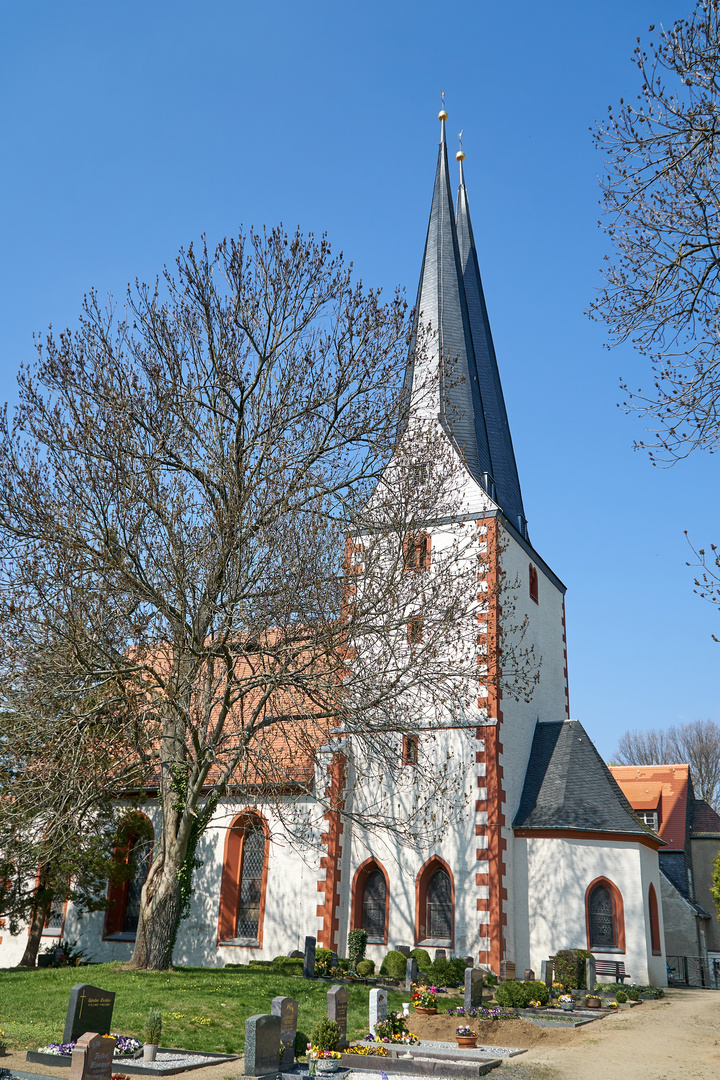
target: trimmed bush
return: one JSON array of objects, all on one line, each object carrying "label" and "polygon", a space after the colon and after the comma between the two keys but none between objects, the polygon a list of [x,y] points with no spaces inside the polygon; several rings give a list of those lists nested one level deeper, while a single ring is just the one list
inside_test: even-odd
[{"label": "trimmed bush", "polygon": [[553,975],[553,980],[562,983],[565,990],[576,989],[585,985],[585,960],[593,955],[590,951],[582,949],[567,949],[556,952],[554,960]]},{"label": "trimmed bush", "polygon": [[619,1004],[623,1004],[627,1002],[628,998],[627,993],[622,990],[618,990],[616,993],[616,1000]]},{"label": "trimmed bush", "polygon": [[630,1001],[639,1001],[639,991],[633,988],[627,989],[627,996]]},{"label": "trimmed bush", "polygon": [[294,1052],[296,1058],[307,1056],[307,1045],[310,1041],[309,1035],[299,1030],[296,1032]]},{"label": "trimmed bush", "polygon": [[548,1003],[549,993],[547,986],[539,980],[530,980],[526,982],[520,982],[516,980],[509,980],[496,986],[495,997],[498,1004],[506,1007],[523,1008],[528,1007],[531,1000],[539,1001],[544,1005]]},{"label": "trimmed bush", "polygon": [[416,960],[418,966],[418,970],[424,972],[429,972],[432,967],[432,962],[429,954],[425,949],[417,948],[411,951],[410,956]]},{"label": "trimmed bush", "polygon": [[335,1051],[340,1037],[340,1030],[338,1024],[334,1021],[327,1019],[323,1019],[313,1030],[311,1037],[311,1044],[321,1050]]},{"label": "trimmed bush", "polygon": [[348,935],[348,955],[351,969],[355,970],[358,963],[365,958],[368,935],[365,929],[357,928],[350,931]]},{"label": "trimmed bush", "polygon": [[356,971],[359,976],[363,978],[373,974],[375,970],[375,962],[369,959],[363,959],[356,965]]},{"label": "trimmed bush", "polygon": [[380,974],[388,976],[394,979],[401,980],[405,980],[407,958],[400,952],[396,950],[392,950],[388,952],[383,960],[380,970]]}]

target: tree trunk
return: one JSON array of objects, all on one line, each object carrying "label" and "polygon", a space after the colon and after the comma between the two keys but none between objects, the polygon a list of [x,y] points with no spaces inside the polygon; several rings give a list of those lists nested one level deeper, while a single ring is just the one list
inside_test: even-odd
[{"label": "tree trunk", "polygon": [[173,950],[180,917],[180,886],[177,872],[180,868],[181,863],[176,867],[166,854],[161,868],[153,875],[154,864],[143,888],[135,945],[129,967],[147,970],[166,970],[171,966]]},{"label": "tree trunk", "polygon": [[52,896],[43,901],[36,900],[31,919],[27,944],[18,966],[35,968],[42,934],[52,901]]}]

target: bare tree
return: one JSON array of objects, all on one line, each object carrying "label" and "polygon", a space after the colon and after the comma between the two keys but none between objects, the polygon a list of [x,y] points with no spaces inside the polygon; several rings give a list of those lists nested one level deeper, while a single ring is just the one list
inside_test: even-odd
[{"label": "bare tree", "polygon": [[710,720],[692,722],[663,729],[635,730],[625,733],[620,739],[615,757],[618,764],[629,765],[690,764],[695,795],[705,800],[720,812],[720,725]]},{"label": "bare tree", "polygon": [[656,463],[672,463],[697,448],[717,449],[720,432],[720,325],[718,318],[720,295],[720,6],[716,0],[698,0],[691,15],[667,29],[650,27],[657,35],[645,48],[639,41],[633,57],[638,71],[639,93],[633,100],[621,103],[596,130],[596,142],[605,155],[607,173],[601,178],[606,226],[616,254],[606,269],[606,284],[591,312],[605,320],[614,343],[629,340],[653,362],[654,382],[652,391],[629,390],[626,405],[648,419],[656,433],[645,445]]},{"label": "bare tree", "polygon": [[[467,543],[468,523],[448,532],[426,568],[412,561],[425,525],[456,517],[462,494],[449,444],[438,425],[398,424],[409,327],[406,305],[398,295],[387,304],[357,283],[326,243],[277,231],[221,243],[215,252],[190,248],[153,288],[140,284],[129,290],[124,311],[88,296],[78,330],[46,338],[34,368],[20,372],[20,404],[14,417],[5,416],[0,449],[0,554],[5,593],[5,635],[21,651],[43,641],[44,684],[62,715],[94,708],[134,735],[133,784],[158,795],[162,824],[143,891],[133,965],[160,970],[170,965],[177,928],[189,901],[196,844],[222,797],[233,791],[272,801],[293,836],[311,836],[326,810],[360,814],[365,825],[417,837],[443,794],[458,787],[462,763],[432,755],[432,732],[422,737],[417,770],[402,769],[401,735],[477,714],[478,672],[478,565]],[[506,625],[502,655],[484,655],[483,682],[502,679],[506,694],[529,694],[536,676],[535,660],[522,646],[523,628]],[[326,787],[327,757],[348,762],[349,746],[365,770],[366,797],[359,811],[339,794],[344,782]],[[402,821],[395,811],[405,797]]]}]

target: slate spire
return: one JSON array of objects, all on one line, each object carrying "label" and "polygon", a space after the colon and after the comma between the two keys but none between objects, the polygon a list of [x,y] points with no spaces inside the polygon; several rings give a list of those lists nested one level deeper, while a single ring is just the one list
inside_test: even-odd
[{"label": "slate spire", "polygon": [[457,200],[457,236],[479,388],[483,405],[495,491],[494,498],[511,522],[523,535],[527,536],[526,523],[518,474],[507,415],[484,295],[471,222],[463,169],[464,154],[461,149],[457,156],[460,168],[460,184]]},{"label": "slate spire", "polygon": [[[418,320],[432,331],[428,368],[435,373],[440,370],[439,386],[433,395],[436,407],[432,410],[439,419],[461,455],[474,479],[483,486],[487,483],[485,474],[492,474],[489,444],[479,385],[462,271],[449,174],[445,130],[446,113],[444,109],[440,112],[441,136],[430,217],[416,304],[416,328]],[[414,396],[422,379],[420,363],[412,346],[407,376]]]}]

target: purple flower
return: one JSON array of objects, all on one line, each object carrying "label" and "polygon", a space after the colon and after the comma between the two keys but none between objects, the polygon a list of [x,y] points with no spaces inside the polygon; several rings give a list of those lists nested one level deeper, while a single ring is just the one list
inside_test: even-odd
[{"label": "purple flower", "polygon": [[453,1008],[448,1008],[446,1011],[449,1016],[453,1016],[456,1015],[456,1010]]}]

